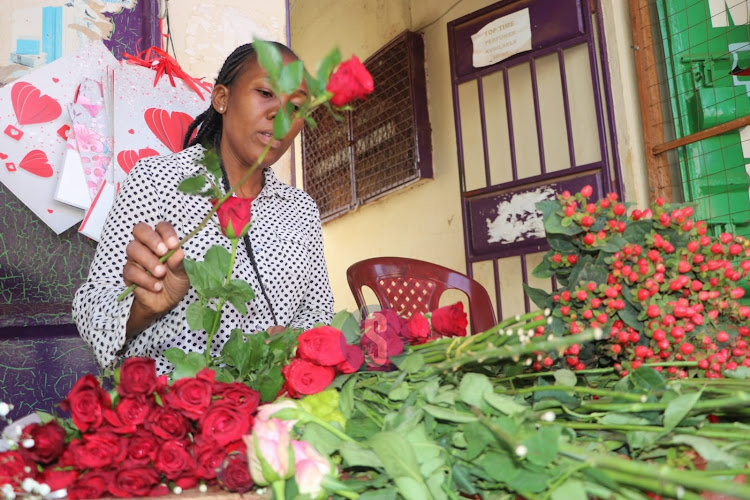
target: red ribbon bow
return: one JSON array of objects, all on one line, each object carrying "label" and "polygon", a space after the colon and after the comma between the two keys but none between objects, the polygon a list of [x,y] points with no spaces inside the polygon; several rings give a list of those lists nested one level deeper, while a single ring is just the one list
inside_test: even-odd
[{"label": "red ribbon bow", "polygon": [[180,78],[204,100],[202,89],[210,93],[212,86],[210,83],[202,81],[202,79],[190,77],[180,66],[177,61],[165,51],[157,47],[150,47],[134,56],[123,52],[123,56],[129,63],[149,68],[156,71],[154,86],[156,86],[159,80],[164,74],[168,75],[171,85],[175,86],[174,76]]}]

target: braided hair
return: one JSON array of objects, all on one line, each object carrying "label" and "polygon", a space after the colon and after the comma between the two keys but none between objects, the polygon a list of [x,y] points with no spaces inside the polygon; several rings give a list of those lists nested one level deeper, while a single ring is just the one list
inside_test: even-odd
[{"label": "braided hair", "polygon": [[[220,142],[222,131],[222,115],[216,111],[211,103],[206,111],[197,116],[188,128],[183,141],[183,149],[197,144],[202,144],[217,147]],[[257,55],[252,42],[238,47],[227,57],[215,81],[215,85],[223,85],[229,87],[240,73],[244,63],[257,60]],[[270,42],[282,52],[298,59],[297,55],[289,47],[277,42]],[[197,128],[198,130],[194,138],[190,139]]]}]

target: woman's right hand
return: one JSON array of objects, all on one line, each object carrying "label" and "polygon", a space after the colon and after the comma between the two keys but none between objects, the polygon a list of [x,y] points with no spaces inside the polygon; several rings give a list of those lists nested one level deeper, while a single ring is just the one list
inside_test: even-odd
[{"label": "woman's right hand", "polygon": [[133,292],[135,296],[127,329],[129,336],[137,334],[176,306],[188,292],[190,285],[188,277],[183,266],[184,251],[179,249],[163,263],[158,262],[160,258],[172,249],[177,248],[179,240],[173,226],[169,222],[162,221],[156,225],[155,229],[144,223],[137,223],[132,230],[133,239],[126,247],[127,260],[123,270],[123,278],[126,285],[138,284]]}]

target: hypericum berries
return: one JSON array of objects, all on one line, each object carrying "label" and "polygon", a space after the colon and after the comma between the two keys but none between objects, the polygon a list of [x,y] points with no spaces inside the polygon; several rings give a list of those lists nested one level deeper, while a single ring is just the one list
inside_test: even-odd
[{"label": "hypericum berries", "polygon": [[581,189],[580,194],[585,198],[589,198],[593,193],[593,189],[590,185],[586,185]]}]

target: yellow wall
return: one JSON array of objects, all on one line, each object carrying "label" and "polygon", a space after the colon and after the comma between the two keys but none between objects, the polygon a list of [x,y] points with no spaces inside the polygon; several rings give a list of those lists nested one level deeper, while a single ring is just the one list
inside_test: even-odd
[{"label": "yellow wall", "polygon": [[[351,263],[374,256],[406,256],[434,262],[464,272],[465,264],[455,132],[446,25],[450,21],[493,3],[486,0],[434,0],[429,2],[402,0],[296,0],[291,3],[290,24],[292,47],[308,65],[315,65],[331,47],[338,46],[345,58],[354,53],[363,60],[404,30],[420,31],[424,37],[429,109],[432,132],[434,178],[397,192],[325,224],[323,228],[329,271],[337,309],[355,309],[355,304],[346,282],[345,271]],[[634,78],[626,1],[607,6],[605,27],[613,65],[613,87],[618,128],[624,138],[619,143],[628,198],[640,203],[647,194],[641,158],[643,154]],[[503,295],[504,315],[519,311],[523,296],[520,290],[517,259],[499,261],[503,285],[516,292]],[[474,266],[475,277],[494,294],[491,263]],[[591,95],[590,80],[588,90],[573,85],[572,104],[579,95],[581,104],[575,108],[579,119],[586,111],[586,92]],[[594,149],[585,140],[576,145],[576,154],[598,159],[595,135],[591,139]],[[554,115],[562,113],[553,85],[548,92],[549,97],[542,104]],[[591,120],[581,119],[574,123],[574,136],[591,134]],[[557,152],[546,148],[567,148],[567,142],[551,140],[544,148],[549,158],[554,158]],[[462,125],[471,128],[478,124],[478,115],[462,114]],[[477,89],[462,85],[460,92],[470,98]],[[502,179],[502,170],[491,167],[493,180]],[[477,172],[468,171],[467,184],[471,187]],[[500,144],[492,154],[501,157],[507,154]],[[571,57],[588,67],[587,59],[572,53]],[[301,179],[301,160],[297,157],[297,178]],[[482,149],[467,147],[463,148],[468,155]],[[521,82],[525,75],[519,74],[510,78]],[[481,141],[481,135],[467,133],[464,137],[474,137]],[[569,81],[581,72],[569,72]],[[543,125],[555,122],[552,115]],[[556,62],[548,67],[554,74]],[[568,165],[557,165],[550,169],[564,168]],[[545,92],[544,82],[539,88]],[[534,165],[533,158],[526,165]]]}]

